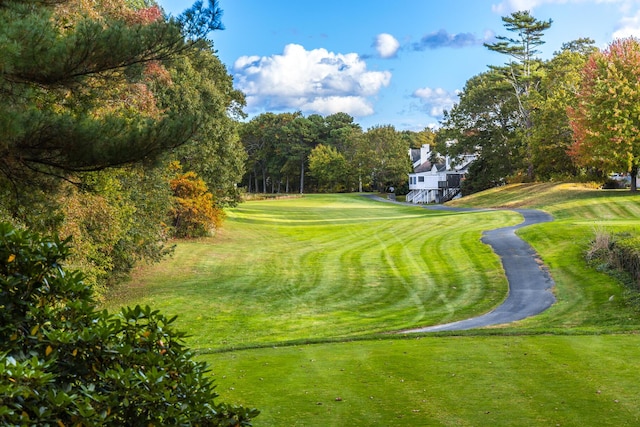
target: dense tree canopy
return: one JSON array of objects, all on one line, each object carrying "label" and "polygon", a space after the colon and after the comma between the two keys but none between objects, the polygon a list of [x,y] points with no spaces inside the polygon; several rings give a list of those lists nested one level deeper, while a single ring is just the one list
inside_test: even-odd
[{"label": "dense tree canopy", "polygon": [[198,119],[198,126],[195,133],[188,142],[175,150],[174,157],[188,170],[193,171],[206,182],[207,186],[214,195],[216,205],[221,206],[238,202],[239,196],[236,186],[243,176],[246,154],[238,136],[238,120],[243,118],[244,95],[233,88],[233,82],[225,67],[209,46],[193,47],[189,55],[181,57],[180,61],[174,61],[168,66],[171,77],[171,85],[158,85],[159,98],[162,102],[162,108],[169,109],[179,107],[183,113]]},{"label": "dense tree canopy", "polygon": [[[266,113],[259,115],[242,125],[241,138],[248,155],[247,174],[243,182],[249,192],[289,192],[294,188],[293,179],[298,179],[297,191],[304,192],[306,187],[312,191],[352,191],[375,190],[384,191],[390,186],[397,188],[407,185],[407,174],[411,171],[408,153],[411,146],[430,141],[433,136],[432,131],[416,132],[398,132],[391,126],[376,126],[364,132],[346,113],[338,113],[324,117],[317,115],[304,116],[300,112],[280,114]],[[311,173],[306,175],[310,167]]]},{"label": "dense tree canopy", "polygon": [[[4,1],[0,6],[0,39],[10,41],[1,44],[0,91],[0,129],[2,135],[0,169],[5,179],[15,182],[38,180],[36,173],[63,176],[71,172],[94,171],[135,162],[184,143],[194,134],[197,124],[194,117],[171,110],[160,112],[154,108],[153,94],[145,84],[145,80],[156,78],[152,68],[184,51],[187,46],[180,27],[174,21],[165,21],[158,11],[145,15],[146,9],[122,16],[106,9],[99,20],[81,14],[83,2],[60,2],[55,6],[42,2],[20,1]],[[137,13],[141,16],[139,20],[130,19]]]},{"label": "dense tree canopy", "polygon": [[[591,54],[597,50],[590,39],[580,39],[567,43],[546,62],[538,58],[539,48],[544,42],[543,33],[550,28],[552,21],[539,21],[528,12],[517,12],[503,18],[507,31],[517,34],[514,38],[498,35],[497,42],[485,45],[491,50],[508,56],[511,60],[503,66],[489,66],[489,70],[468,80],[457,104],[446,113],[437,136],[438,149],[449,154],[476,153],[479,159],[470,167],[463,192],[467,194],[503,184],[510,181],[560,179],[575,177],[582,172],[569,152],[574,140],[574,130],[567,112],[578,105],[578,90],[584,77],[581,71]],[[600,110],[601,103],[593,106]]]},{"label": "dense tree canopy", "polygon": [[544,75],[540,83],[539,89],[531,98],[529,103],[532,107],[531,120],[535,125],[531,128],[529,142],[531,153],[531,163],[535,172],[535,178],[541,180],[573,178],[579,174],[579,169],[570,156],[569,150],[573,142],[573,133],[567,112],[569,108],[574,107],[577,101],[576,95],[581,81],[581,71],[590,54],[596,50],[593,40],[587,39],[580,39],[563,45],[561,50],[550,60],[544,64]]},{"label": "dense tree canopy", "polygon": [[344,184],[346,180],[347,170],[347,163],[343,155],[337,151],[336,147],[319,144],[312,151],[309,156],[310,173],[317,180],[319,190],[323,191],[334,192],[345,191]]},{"label": "dense tree canopy", "polygon": [[[478,153],[478,160],[469,168],[469,175],[465,181],[463,192],[468,194],[503,184],[506,177],[514,174],[523,167],[522,158],[523,147],[521,141],[517,136],[520,122],[516,99],[511,86],[500,74],[492,70],[469,79],[460,95],[460,100],[445,117],[438,135],[438,149],[453,156],[468,153]],[[447,145],[447,141],[455,141],[455,143]]]},{"label": "dense tree canopy", "polygon": [[[140,261],[158,261],[171,250],[165,245],[173,233],[207,232],[221,218],[218,204],[236,200],[235,184],[242,174],[243,152],[237,136],[235,119],[242,115],[243,96],[232,88],[232,80],[204,36],[221,25],[216,1],[206,7],[199,1],[179,18],[167,18],[153,0],[47,0],[37,1],[0,0],[0,280],[0,423],[4,425],[248,425],[257,412],[213,401],[217,396],[204,364],[195,362],[183,342],[184,334],[173,329],[173,321],[148,308],[125,309],[117,316],[96,310],[96,300],[105,295],[104,287],[127,273]],[[166,165],[176,158],[192,169],[177,176]],[[27,228],[63,236],[64,240],[40,237]],[[84,273],[66,270],[63,261]]]},{"label": "dense tree canopy", "polygon": [[0,217],[33,229],[73,236],[77,248],[68,262],[83,270],[90,284],[101,287],[128,272],[140,261],[157,261],[169,252],[166,242],[170,235],[172,196],[167,163],[175,159],[203,179],[212,194],[211,210],[239,200],[236,185],[243,173],[245,154],[237,135],[237,118],[242,117],[243,95],[233,89],[232,80],[203,34],[222,27],[216,1],[207,8],[200,1],[178,18],[166,18],[153,0],[109,0],[98,2],[83,0],[61,0],[36,2],[8,1],[0,2],[0,39],[11,41],[0,45]]},{"label": "dense tree canopy", "polygon": [[632,178],[632,191],[636,190],[636,179],[640,162],[640,88],[638,83],[640,79],[640,42],[634,38],[614,40],[606,50],[592,54],[583,70],[577,106],[570,110],[575,139],[571,153],[579,164],[592,167],[605,173],[618,172],[629,172]]}]

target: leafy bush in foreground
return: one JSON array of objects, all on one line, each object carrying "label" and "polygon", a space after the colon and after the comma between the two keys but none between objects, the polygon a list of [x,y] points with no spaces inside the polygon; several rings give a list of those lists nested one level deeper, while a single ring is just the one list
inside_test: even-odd
[{"label": "leafy bush in foreground", "polygon": [[213,402],[217,395],[204,363],[195,362],[190,351],[183,346],[184,334],[173,329],[171,320],[149,308],[125,308],[116,316],[97,311],[90,288],[83,284],[80,273],[66,271],[60,263],[69,255],[68,241],[43,237],[27,231],[17,230],[5,223],[0,223],[0,425],[77,426],[154,426],[194,425],[209,426],[248,426],[259,411]]}]

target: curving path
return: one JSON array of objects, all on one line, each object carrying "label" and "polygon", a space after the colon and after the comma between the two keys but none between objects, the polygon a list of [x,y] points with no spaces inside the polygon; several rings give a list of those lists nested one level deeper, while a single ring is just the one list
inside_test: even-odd
[{"label": "curving path", "polygon": [[[552,279],[540,261],[536,252],[529,244],[516,235],[515,231],[519,228],[534,224],[553,221],[553,217],[549,214],[541,211],[528,209],[513,209],[524,217],[524,221],[518,225],[500,228],[483,232],[482,242],[488,244],[501,259],[509,285],[509,292],[505,301],[493,311],[480,316],[451,323],[400,331],[402,333],[430,332],[463,330],[508,323],[526,318],[540,313],[547,309],[556,301],[551,289],[555,285]],[[429,209],[460,211],[472,211],[476,209],[454,208],[439,205],[423,207]]]}]

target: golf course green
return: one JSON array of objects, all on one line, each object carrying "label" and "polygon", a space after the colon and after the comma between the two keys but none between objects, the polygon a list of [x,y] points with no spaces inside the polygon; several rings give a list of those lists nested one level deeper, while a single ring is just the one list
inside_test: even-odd
[{"label": "golf course green", "polygon": [[[178,315],[177,327],[190,333],[187,344],[210,365],[222,400],[259,408],[262,413],[253,423],[257,426],[640,426],[640,318],[636,292],[585,261],[585,254],[597,231],[638,233],[640,197],[625,191],[604,191],[577,184],[517,184],[453,201],[450,206],[485,208],[481,211],[451,212],[380,202],[354,194],[320,195],[247,202],[227,211],[227,221],[214,238],[176,242],[175,255],[159,264],[139,269],[130,282],[112,292],[107,308],[114,311],[121,305],[148,305],[168,315]],[[514,323],[473,330],[405,335],[396,331],[462,320],[489,312],[507,298],[508,284],[498,256],[481,239],[483,231],[518,224],[522,219],[515,208],[537,208],[552,215],[555,221],[524,227],[516,233],[535,249],[554,282],[555,304],[543,313]]]}]

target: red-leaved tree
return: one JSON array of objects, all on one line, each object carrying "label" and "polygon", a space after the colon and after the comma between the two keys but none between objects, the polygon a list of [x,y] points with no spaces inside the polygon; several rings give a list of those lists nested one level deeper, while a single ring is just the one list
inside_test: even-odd
[{"label": "red-leaved tree", "polygon": [[605,50],[595,52],[588,61],[583,71],[583,80],[579,91],[577,107],[568,111],[575,139],[569,153],[578,164],[605,172],[629,172],[631,176],[631,191],[637,191],[636,179],[640,162],[640,41],[634,37],[615,40]]}]

